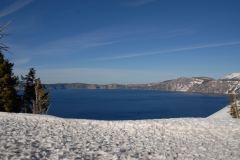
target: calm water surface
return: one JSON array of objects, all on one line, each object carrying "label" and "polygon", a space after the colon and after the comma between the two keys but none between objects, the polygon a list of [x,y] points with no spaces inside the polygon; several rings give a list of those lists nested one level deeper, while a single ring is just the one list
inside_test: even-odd
[{"label": "calm water surface", "polygon": [[61,117],[68,118],[94,119],[103,120],[125,120],[148,119],[168,118],[189,117],[206,117],[219,110],[228,104],[228,98],[225,96],[213,96],[197,94],[191,94],[175,92],[150,91],[142,90],[72,90],[69,89],[65,90],[51,90],[51,105],[48,114]]}]

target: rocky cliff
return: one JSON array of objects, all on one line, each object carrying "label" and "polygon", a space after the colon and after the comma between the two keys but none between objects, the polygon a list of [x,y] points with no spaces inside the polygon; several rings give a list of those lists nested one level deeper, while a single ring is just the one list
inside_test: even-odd
[{"label": "rocky cliff", "polygon": [[153,90],[170,91],[191,92],[203,93],[212,94],[226,94],[230,91],[232,90],[238,92],[240,92],[240,77],[235,73],[226,76],[220,79],[216,80],[212,78],[206,77],[198,77],[186,78],[184,77],[172,80],[165,81],[157,83],[143,84],[103,84],[105,85],[97,84],[73,83],[51,84],[47,84],[46,87],[50,89],[144,89]]}]

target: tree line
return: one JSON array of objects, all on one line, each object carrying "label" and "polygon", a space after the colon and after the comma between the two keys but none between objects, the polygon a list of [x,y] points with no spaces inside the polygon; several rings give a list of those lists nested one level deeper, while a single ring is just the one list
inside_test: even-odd
[{"label": "tree line", "polygon": [[[8,51],[8,47],[3,43],[1,41],[6,34],[3,33],[3,27],[0,27],[0,112],[16,112],[40,114],[44,114],[48,111],[49,105],[49,94],[45,87],[41,82],[40,78],[36,78],[36,72],[34,68],[30,68],[28,74],[24,76],[21,76],[21,80],[19,80],[19,77],[15,76],[13,72],[13,68],[14,64],[9,61],[9,60],[5,58],[3,52]],[[23,85],[23,90],[19,89],[20,81]]]}]

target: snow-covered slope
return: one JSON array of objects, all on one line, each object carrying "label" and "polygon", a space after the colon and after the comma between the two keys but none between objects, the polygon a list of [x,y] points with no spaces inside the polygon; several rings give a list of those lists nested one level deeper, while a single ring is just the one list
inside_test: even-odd
[{"label": "snow-covered slope", "polygon": [[154,84],[149,87],[151,89],[157,89],[167,91],[177,91],[186,92],[195,85],[201,85],[205,80],[205,79],[198,77],[200,78],[195,77],[197,78],[187,78],[181,77],[183,78],[173,79],[175,80],[170,80]]},{"label": "snow-covered slope", "polygon": [[232,119],[199,118],[177,119],[148,120],[136,121],[105,121],[79,120],[73,119],[69,120],[47,116],[36,115],[0,113],[0,155],[1,159],[49,159],[53,160],[58,159],[101,159],[105,160],[112,159],[155,159],[157,160],[166,159],[170,160],[175,159],[196,159],[200,160],[217,159],[240,160],[240,120]]},{"label": "snow-covered slope", "polygon": [[230,106],[231,105],[227,106],[213,114],[208,117],[209,118],[219,118],[217,119],[221,118],[220,119],[226,118],[231,119],[232,118],[229,111],[230,111]]},{"label": "snow-covered slope", "polygon": [[240,73],[232,73],[230,74],[229,74],[223,77],[222,79],[229,79],[229,80],[233,79],[240,80]]},{"label": "snow-covered slope", "polygon": [[158,83],[153,83],[147,87],[149,89],[161,90],[166,91],[172,91],[191,92],[203,93],[212,94],[227,94],[231,91],[232,92],[234,91],[240,93],[240,72],[239,74],[235,73],[236,74],[231,74],[227,76],[226,75],[223,79],[219,79],[217,80],[212,78],[206,77],[204,77],[180,78],[166,81]]}]

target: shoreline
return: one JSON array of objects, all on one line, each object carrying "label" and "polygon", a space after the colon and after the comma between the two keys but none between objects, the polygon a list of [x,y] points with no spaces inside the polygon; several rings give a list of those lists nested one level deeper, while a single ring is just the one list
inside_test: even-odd
[{"label": "shoreline", "polygon": [[96,88],[48,88],[49,91],[54,90],[126,90],[141,91],[152,91],[167,92],[179,93],[192,94],[196,94],[210,96],[226,96],[227,98],[228,94],[226,93],[215,93],[199,92],[183,91],[175,91],[167,90],[151,89],[143,89],[127,88],[121,88],[123,89],[117,88],[110,89]]}]

